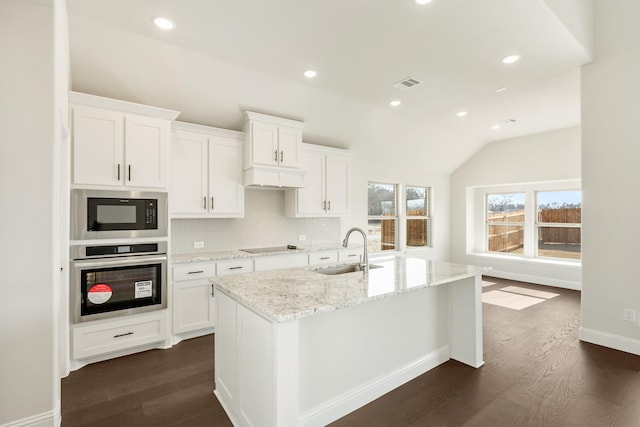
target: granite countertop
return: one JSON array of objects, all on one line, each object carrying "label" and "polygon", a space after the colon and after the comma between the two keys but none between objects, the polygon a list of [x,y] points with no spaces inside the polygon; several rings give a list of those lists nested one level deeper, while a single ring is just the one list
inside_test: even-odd
[{"label": "granite countertop", "polygon": [[[265,253],[251,253],[240,250],[235,250],[211,252],[204,252],[185,254],[172,254],[171,259],[171,264],[177,264],[197,262],[217,261],[222,260],[245,258],[252,258],[264,256],[317,252],[344,249],[341,245],[337,245],[313,247],[290,249],[284,249],[280,251],[276,251]],[[358,247],[350,247],[347,249],[353,249]]]},{"label": "granite countertop", "polygon": [[261,315],[275,322],[284,322],[294,320],[431,286],[435,286],[474,276],[485,272],[487,268],[436,261],[411,256],[398,255],[370,260],[371,263],[382,267],[371,269],[366,277],[362,271],[337,275],[326,275],[317,273],[318,267],[309,267],[270,271],[212,278],[209,281],[216,286],[216,290],[222,292]]}]

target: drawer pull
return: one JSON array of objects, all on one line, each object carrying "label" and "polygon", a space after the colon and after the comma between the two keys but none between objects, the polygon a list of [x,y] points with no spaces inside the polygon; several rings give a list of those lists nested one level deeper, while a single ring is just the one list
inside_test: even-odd
[{"label": "drawer pull", "polygon": [[212,283],[211,288],[211,296],[214,297],[215,297],[215,287]]},{"label": "drawer pull", "polygon": [[132,335],[135,333],[133,332],[128,332],[126,333],[114,335],[114,337],[112,338],[116,338]]},{"label": "drawer pull", "polygon": [[358,256],[358,254],[349,254],[348,257],[354,257]]},{"label": "drawer pull", "polygon": [[189,274],[195,274],[204,273],[204,271],[202,270],[198,270],[200,271],[191,271],[187,273]]},{"label": "drawer pull", "polygon": [[327,256],[328,257],[321,257],[320,260],[327,260],[331,258]]},{"label": "drawer pull", "polygon": [[237,267],[231,267],[227,268],[230,270],[234,270],[241,269],[244,267],[240,266],[235,266]]}]

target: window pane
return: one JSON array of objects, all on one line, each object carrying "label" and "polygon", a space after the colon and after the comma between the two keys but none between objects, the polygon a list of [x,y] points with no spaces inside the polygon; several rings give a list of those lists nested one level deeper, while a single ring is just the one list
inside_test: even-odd
[{"label": "window pane", "polygon": [[537,192],[537,202],[538,222],[543,223],[581,223],[581,191],[576,190],[572,191],[563,191]]},{"label": "window pane", "polygon": [[371,252],[386,250],[395,250],[396,223],[395,219],[373,220],[368,220],[368,250]]},{"label": "window pane", "polygon": [[511,193],[507,194],[487,194],[487,222],[515,222],[524,223],[524,201],[525,197],[524,193]]},{"label": "window pane", "polygon": [[407,247],[422,247],[427,246],[427,219],[407,219],[407,239],[406,243]]},{"label": "window pane", "polygon": [[407,186],[406,191],[406,216],[428,216],[427,206],[427,192],[425,187],[417,187]]},{"label": "window pane", "polygon": [[516,254],[524,254],[524,226],[516,225],[488,225],[488,252],[496,252]]},{"label": "window pane", "polygon": [[581,259],[581,229],[574,227],[538,227],[538,256],[574,259]]},{"label": "window pane", "polygon": [[368,188],[368,216],[396,216],[396,186],[393,184],[387,184],[369,183]]}]

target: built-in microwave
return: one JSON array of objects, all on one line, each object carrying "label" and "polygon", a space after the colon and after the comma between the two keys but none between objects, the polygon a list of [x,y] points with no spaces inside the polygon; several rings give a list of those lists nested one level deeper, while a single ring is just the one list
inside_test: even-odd
[{"label": "built-in microwave", "polygon": [[126,239],[145,237],[167,237],[168,231],[168,216],[167,193],[157,192],[145,192],[75,189],[71,193],[71,240],[85,240],[111,238]]}]

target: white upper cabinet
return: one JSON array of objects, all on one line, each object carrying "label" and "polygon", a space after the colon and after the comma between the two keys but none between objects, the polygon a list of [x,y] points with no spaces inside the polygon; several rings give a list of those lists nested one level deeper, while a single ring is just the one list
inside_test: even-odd
[{"label": "white upper cabinet", "polygon": [[73,149],[73,185],[81,187],[122,187],[162,189],[167,187],[168,179],[168,155],[171,121],[177,116],[178,112],[89,95],[71,92],[69,96],[72,111]]},{"label": "white upper cabinet", "polygon": [[245,169],[244,180],[245,185],[262,185],[288,187],[298,187],[302,186],[303,173],[300,169],[300,163],[303,122],[251,112],[245,112],[246,117],[245,128],[246,135],[244,169]]},{"label": "white upper cabinet", "polygon": [[244,133],[177,122],[174,125],[174,134],[171,149],[171,169],[170,210],[173,217],[178,218],[215,217],[244,217],[244,188],[242,184],[242,166]]},{"label": "white upper cabinet", "polygon": [[348,151],[337,149],[307,144],[303,144],[301,159],[302,168],[305,172],[303,188],[287,190],[285,194],[286,214],[292,217],[308,217],[341,216],[350,213],[350,179],[351,157]]}]

